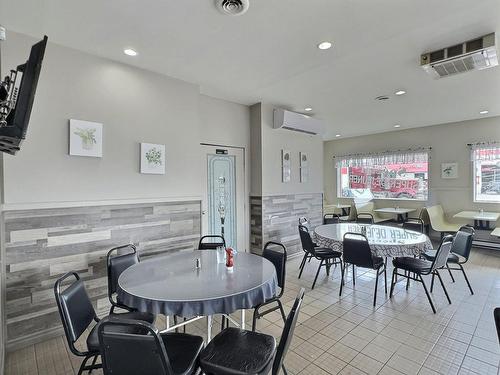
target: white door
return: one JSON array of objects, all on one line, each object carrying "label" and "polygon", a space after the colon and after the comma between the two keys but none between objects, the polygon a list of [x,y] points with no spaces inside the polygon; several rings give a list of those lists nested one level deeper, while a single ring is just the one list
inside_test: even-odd
[{"label": "white door", "polygon": [[205,191],[202,210],[202,234],[222,234],[226,241],[227,246],[234,247],[238,251],[246,251],[245,214],[245,179],[244,150],[240,148],[235,148],[220,146],[202,146],[203,151],[204,175],[203,182]]}]

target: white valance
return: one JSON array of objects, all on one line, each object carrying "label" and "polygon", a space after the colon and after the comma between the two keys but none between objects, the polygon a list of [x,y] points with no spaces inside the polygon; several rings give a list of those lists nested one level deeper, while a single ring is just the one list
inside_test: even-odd
[{"label": "white valance", "polygon": [[390,151],[376,153],[356,154],[344,155],[335,157],[337,161],[336,163],[337,168],[344,167],[364,167],[381,166],[395,164],[402,164],[425,163],[429,162],[429,154],[430,148],[420,148],[418,149],[413,149]]},{"label": "white valance", "polygon": [[469,144],[471,151],[471,157],[473,161],[500,161],[500,143],[496,142],[491,142],[489,143],[483,143]]}]

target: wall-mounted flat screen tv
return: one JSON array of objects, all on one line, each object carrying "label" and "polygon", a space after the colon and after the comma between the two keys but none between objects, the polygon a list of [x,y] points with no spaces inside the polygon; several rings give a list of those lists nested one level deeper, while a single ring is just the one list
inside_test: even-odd
[{"label": "wall-mounted flat screen tv", "polygon": [[14,155],[20,148],[21,142],[25,139],[31,113],[40,72],[48,38],[45,36],[41,41],[33,45],[28,60],[23,64],[19,65],[16,69],[11,72],[11,76],[15,77],[10,83],[12,86],[10,90],[8,100],[1,104],[7,103],[5,107],[8,111],[8,115],[0,128],[0,151]]}]

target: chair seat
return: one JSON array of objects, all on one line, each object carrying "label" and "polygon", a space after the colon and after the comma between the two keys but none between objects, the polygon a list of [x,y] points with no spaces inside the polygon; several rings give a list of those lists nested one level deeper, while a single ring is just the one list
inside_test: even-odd
[{"label": "chair seat", "polygon": [[135,310],[133,311],[121,313],[114,313],[109,316],[114,317],[115,317],[123,319],[138,320],[147,322],[153,324],[155,319],[155,315],[151,313],[137,311]]},{"label": "chair seat", "polygon": [[192,374],[197,366],[197,360],[201,351],[202,351],[204,343],[202,338],[203,337],[180,333],[167,333],[161,335],[173,372],[178,375]]},{"label": "chair seat", "polygon": [[[432,251],[428,251],[422,255],[425,259],[432,262],[433,261],[434,261],[437,251],[435,250],[430,250]],[[448,263],[459,263],[460,259],[457,254],[450,253],[447,260]]]},{"label": "chair seat", "polygon": [[342,254],[341,252],[334,250],[330,248],[318,247],[316,248],[315,249],[315,255],[320,258],[326,259],[335,258],[340,258]]},{"label": "chair seat", "polygon": [[203,372],[207,374],[226,375],[268,374],[271,370],[276,349],[276,342],[274,337],[264,334],[230,327],[218,334],[213,339],[200,354],[200,366]]},{"label": "chair seat", "polygon": [[393,259],[393,264],[395,268],[402,269],[408,271],[419,273],[426,273],[430,272],[432,266],[432,262],[422,259],[410,257],[399,257]]}]

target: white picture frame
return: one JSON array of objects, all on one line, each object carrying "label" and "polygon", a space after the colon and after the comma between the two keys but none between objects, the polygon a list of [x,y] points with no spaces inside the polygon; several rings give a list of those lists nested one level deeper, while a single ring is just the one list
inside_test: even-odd
[{"label": "white picture frame", "polygon": [[282,163],[282,181],[283,183],[287,183],[291,181],[291,154],[289,150],[282,149],[281,153]]},{"label": "white picture frame", "polygon": [[69,155],[74,156],[94,157],[101,158],[102,156],[103,142],[103,124],[101,123],[72,119],[71,119],[69,121]]},{"label": "white picture frame", "polygon": [[299,152],[300,168],[300,181],[301,183],[305,183],[309,181],[309,165],[308,154],[304,152]]},{"label": "white picture frame", "polygon": [[142,143],[140,145],[140,174],[165,174],[165,145],[160,144]]},{"label": "white picture frame", "polygon": [[444,179],[454,179],[458,178],[458,163],[454,162],[450,162],[448,163],[442,163],[441,166],[441,178]]}]

